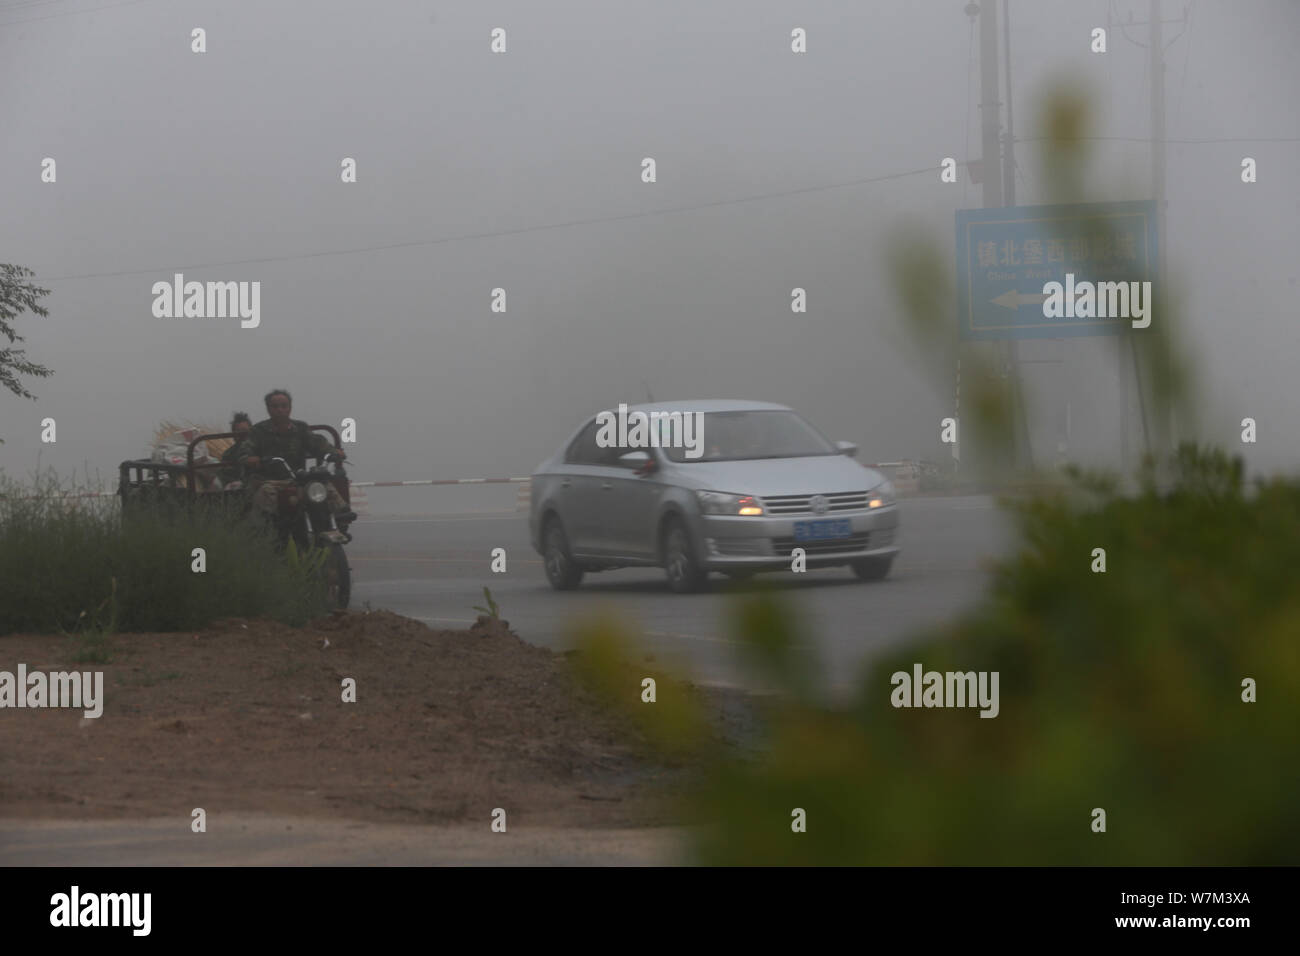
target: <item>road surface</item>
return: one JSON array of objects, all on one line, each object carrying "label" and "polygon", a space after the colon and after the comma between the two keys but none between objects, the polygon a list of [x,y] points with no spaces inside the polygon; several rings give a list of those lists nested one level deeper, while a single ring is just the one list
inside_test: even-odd
[{"label": "road surface", "polygon": [[[726,626],[726,607],[744,588],[716,574],[707,593],[677,596],[667,589],[661,569],[627,569],[588,575],[575,592],[556,592],[548,586],[540,558],[529,545],[525,512],[487,512],[450,514],[367,516],[354,524],[355,541],[349,547],[354,580],[352,607],[386,608],[439,627],[465,627],[473,621],[485,585],[490,587],[502,615],[523,639],[558,650],[569,648],[574,623],[601,611],[613,611],[641,633],[644,653],[698,681],[763,689],[736,661],[736,637]],[[800,627],[797,644],[820,660],[829,685],[842,690],[852,683],[866,659],[961,611],[978,599],[988,582],[987,560],[1006,553],[1012,539],[1008,519],[988,497],[926,497],[901,500],[902,551],[888,580],[862,583],[845,567],[766,576],[792,604]],[[507,572],[492,573],[491,556],[494,548],[506,549]]]}]

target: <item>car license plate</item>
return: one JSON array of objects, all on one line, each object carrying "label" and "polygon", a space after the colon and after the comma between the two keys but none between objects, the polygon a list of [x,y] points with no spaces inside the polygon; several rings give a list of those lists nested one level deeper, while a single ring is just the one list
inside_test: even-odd
[{"label": "car license plate", "polygon": [[811,541],[849,537],[852,533],[850,519],[835,519],[831,520],[794,522],[794,536],[796,541]]}]

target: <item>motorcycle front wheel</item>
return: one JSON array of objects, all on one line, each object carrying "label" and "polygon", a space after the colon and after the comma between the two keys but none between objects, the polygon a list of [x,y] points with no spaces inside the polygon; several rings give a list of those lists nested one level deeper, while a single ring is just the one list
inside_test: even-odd
[{"label": "motorcycle front wheel", "polygon": [[331,543],[329,555],[322,566],[321,575],[325,591],[327,608],[331,610],[347,608],[350,600],[351,580],[347,556],[342,545]]}]

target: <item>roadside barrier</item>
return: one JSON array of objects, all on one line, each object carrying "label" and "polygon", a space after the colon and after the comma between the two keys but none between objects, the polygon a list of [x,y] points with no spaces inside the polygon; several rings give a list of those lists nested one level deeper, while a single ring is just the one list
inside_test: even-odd
[{"label": "roadside barrier", "polygon": [[[527,477],[493,478],[476,478],[391,481],[350,481],[352,493],[352,508],[359,516],[369,513],[369,504],[365,489],[371,487],[397,487],[418,486],[515,483],[522,485],[517,500],[517,510],[527,510],[531,479]],[[36,495],[20,496],[17,500],[34,500],[43,499],[70,500],[101,497],[114,498],[118,497],[116,489],[53,495]]]},{"label": "roadside barrier", "polygon": [[[531,477],[490,478],[474,476],[474,478],[391,481],[352,481],[349,486],[353,491],[352,506],[358,515],[369,514],[369,508],[365,488],[463,485],[474,484],[516,484],[520,485],[516,498],[516,511],[527,511],[531,503]],[[71,499],[105,497],[117,497],[116,490],[105,490],[46,496],[24,496],[19,500],[32,500],[40,498]],[[865,463],[866,467],[881,469],[894,469],[911,463],[901,461],[897,462]]]}]

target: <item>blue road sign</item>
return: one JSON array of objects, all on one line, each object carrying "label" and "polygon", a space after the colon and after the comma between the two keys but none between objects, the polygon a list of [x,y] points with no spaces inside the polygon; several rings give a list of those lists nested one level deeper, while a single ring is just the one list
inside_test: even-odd
[{"label": "blue road sign", "polygon": [[1045,283],[1067,283],[1066,274],[1073,274],[1074,287],[1083,282],[1101,283],[1154,281],[1157,264],[1156,204],[1150,200],[1089,204],[1026,206],[957,211],[956,216],[957,305],[961,339],[990,340],[1021,338],[1052,338],[1116,334],[1131,321],[1122,317],[1048,317],[1044,315]]}]

